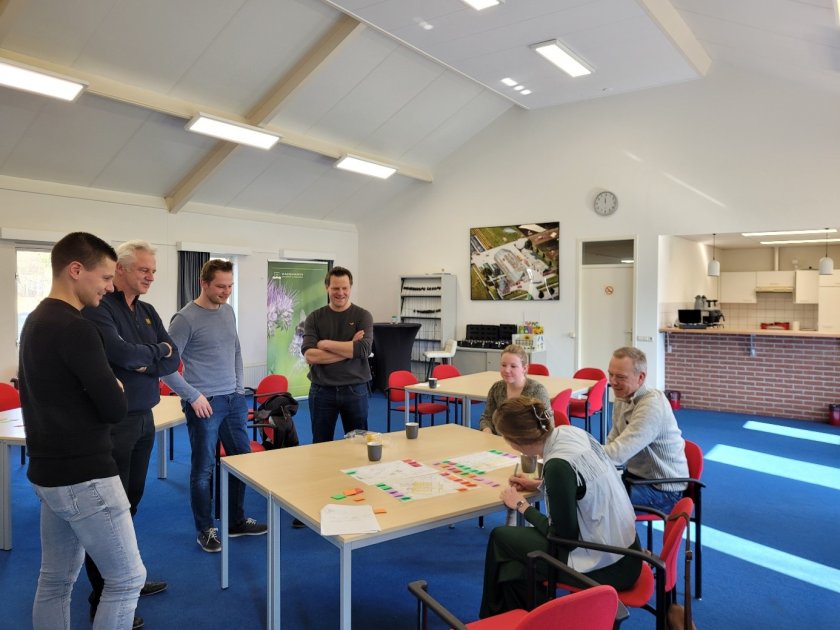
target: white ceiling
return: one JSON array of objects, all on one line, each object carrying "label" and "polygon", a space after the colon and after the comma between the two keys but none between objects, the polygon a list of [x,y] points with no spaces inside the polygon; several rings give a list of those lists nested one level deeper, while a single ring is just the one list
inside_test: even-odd
[{"label": "white ceiling", "polygon": [[[718,62],[809,84],[832,93],[840,93],[840,37],[831,0],[577,0],[512,0],[479,14],[457,0],[83,0],[0,0],[0,57],[86,79],[90,89],[73,104],[0,88],[0,186],[32,186],[32,180],[144,195],[175,212],[201,204],[353,223],[406,188],[428,185],[442,161],[511,107],[540,108],[699,79]],[[272,151],[236,147],[184,131],[185,121],[199,110],[269,128],[285,136]],[[555,37],[564,41],[596,69],[592,75],[574,80],[565,77],[527,47]],[[333,169],[335,158],[346,151],[397,165],[399,174],[384,182]],[[509,75],[534,92],[525,98],[498,82]]]}]

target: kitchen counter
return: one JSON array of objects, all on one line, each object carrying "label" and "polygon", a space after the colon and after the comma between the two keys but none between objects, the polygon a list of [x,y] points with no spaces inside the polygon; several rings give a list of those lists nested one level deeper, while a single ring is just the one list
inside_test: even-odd
[{"label": "kitchen counter", "polygon": [[828,418],[828,405],[840,401],[840,334],[802,330],[711,328],[697,330],[666,327],[659,331],[664,333],[665,385],[667,389],[679,391],[683,407],[825,422]]},{"label": "kitchen counter", "polygon": [[801,330],[797,331],[780,329],[747,329],[718,327],[702,329],[683,329],[675,327],[664,327],[659,330],[664,333],[689,334],[712,335],[754,335],[769,336],[802,337],[840,338],[840,333],[834,332],[821,332],[814,330]]}]

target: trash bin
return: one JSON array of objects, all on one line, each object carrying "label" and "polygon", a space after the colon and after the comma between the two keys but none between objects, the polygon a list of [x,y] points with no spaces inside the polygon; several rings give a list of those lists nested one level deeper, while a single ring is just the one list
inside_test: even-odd
[{"label": "trash bin", "polygon": [[666,390],[665,393],[671,406],[674,411],[681,409],[681,392],[676,390]]},{"label": "trash bin", "polygon": [[828,405],[829,409],[829,423],[835,426],[840,426],[840,403],[834,403]]}]

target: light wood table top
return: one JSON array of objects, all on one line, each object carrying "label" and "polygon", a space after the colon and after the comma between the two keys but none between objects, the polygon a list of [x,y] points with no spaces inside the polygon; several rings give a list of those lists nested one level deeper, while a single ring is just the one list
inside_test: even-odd
[{"label": "light wood table top", "polygon": [[[229,510],[226,480],[230,472],[267,497],[269,501],[269,535],[267,555],[267,624],[270,629],[280,628],[281,564],[280,560],[281,512],[287,511],[320,533],[320,511],[326,504],[363,505],[386,509],[386,513],[376,515],[382,531],[366,534],[326,536],[340,551],[340,629],[352,629],[351,612],[352,550],[487,514],[504,509],[500,499],[501,486],[513,472],[517,460],[512,458],[510,466],[489,472],[482,476],[500,484],[496,487],[480,483],[468,490],[426,499],[401,501],[340,471],[369,465],[366,444],[355,439],[330,442],[222,458],[222,523],[226,522]],[[513,452],[501,437],[451,424],[420,428],[418,440],[406,440],[404,431],[384,434],[382,463],[411,458],[429,466],[442,460],[494,449]],[[221,579],[222,589],[228,586],[229,540],[226,529],[222,527]],[[349,497],[339,501],[331,498],[348,488],[363,488],[364,502],[355,502]]]}]

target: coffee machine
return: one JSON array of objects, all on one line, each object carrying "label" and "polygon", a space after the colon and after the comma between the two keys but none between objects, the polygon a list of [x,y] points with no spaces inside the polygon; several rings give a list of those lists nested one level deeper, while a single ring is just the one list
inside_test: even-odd
[{"label": "coffee machine", "polygon": [[703,310],[703,314],[702,319],[705,324],[710,327],[722,326],[722,322],[726,320],[722,312],[717,306],[718,300],[705,299],[705,307]]}]

